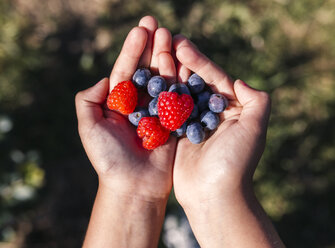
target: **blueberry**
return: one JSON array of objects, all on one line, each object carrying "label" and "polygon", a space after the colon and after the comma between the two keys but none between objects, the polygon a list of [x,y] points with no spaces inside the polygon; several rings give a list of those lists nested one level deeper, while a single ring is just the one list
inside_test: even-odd
[{"label": "blueberry", "polygon": [[190,141],[190,142],[194,144],[198,144],[202,142],[203,141],[205,137],[205,133],[202,126],[199,122],[192,122],[187,126],[186,133],[187,137]]},{"label": "blueberry", "polygon": [[178,83],[174,83],[176,84],[172,84],[169,89],[169,92],[176,92],[181,95],[182,94],[184,94],[191,95],[190,91],[187,86],[186,84]]},{"label": "blueberry", "polygon": [[149,104],[148,108],[150,115],[151,116],[158,116],[158,110],[157,105],[158,101],[158,97],[157,97],[153,99],[149,102]]},{"label": "blueberry", "polygon": [[186,133],[186,128],[187,126],[186,121],[181,127],[177,129],[173,132],[171,133],[177,137],[181,137],[182,136]]},{"label": "blueberry", "polygon": [[138,126],[138,124],[141,119],[141,118],[150,116],[148,110],[145,108],[141,107],[137,107],[134,112],[128,115],[128,118],[131,123],[136,126]]},{"label": "blueberry", "polygon": [[204,92],[200,92],[196,97],[197,101],[196,101],[200,112],[204,110],[208,107],[208,102],[210,98],[211,94],[209,91],[202,91]]},{"label": "blueberry", "polygon": [[220,94],[212,94],[210,97],[208,104],[209,109],[213,112],[216,113],[220,113],[224,111],[228,105],[228,101],[227,98]]},{"label": "blueberry", "polygon": [[137,69],[133,76],[133,81],[134,85],[138,88],[145,88],[147,86],[149,79],[150,81],[151,75],[151,74],[149,70],[145,68],[139,68],[141,69]]},{"label": "blueberry", "polygon": [[166,90],[167,86],[165,81],[163,77],[159,76],[153,76],[149,81],[147,86],[148,92],[150,96],[155,97],[159,95],[160,93],[161,92]]},{"label": "blueberry", "polygon": [[199,113],[199,111],[197,105],[194,105],[192,112],[189,118],[191,120],[192,119],[196,119],[198,117]]},{"label": "blueberry", "polygon": [[210,130],[214,130],[218,125],[220,121],[218,115],[209,110],[207,110],[202,113],[200,117],[201,124],[206,128]]},{"label": "blueberry", "polygon": [[204,89],[205,83],[203,79],[195,73],[191,75],[188,80],[188,86],[190,90],[193,94],[196,94],[200,92]]}]

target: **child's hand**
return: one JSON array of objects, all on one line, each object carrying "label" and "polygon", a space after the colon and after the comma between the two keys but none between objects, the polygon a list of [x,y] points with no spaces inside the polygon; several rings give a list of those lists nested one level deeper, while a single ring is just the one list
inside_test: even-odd
[{"label": "child's hand", "polygon": [[174,179],[176,195],[178,199],[184,206],[200,200],[201,201],[210,200],[237,189],[246,183],[251,184],[253,174],[264,148],[267,126],[270,110],[270,100],[267,94],[250,88],[246,84],[239,80],[234,83],[226,73],[196,49],[192,43],[182,36],[177,35],[174,40],[177,59],[186,67],[201,76],[211,87],[213,91],[225,95],[229,100],[229,107],[219,115],[222,122],[215,132],[202,143],[198,145],[191,144],[186,138],[179,140],[176,155],[174,173]]},{"label": "child's hand", "polygon": [[[152,151],[148,151],[143,148],[140,140],[137,136],[135,127],[130,124],[127,118],[119,113],[109,110],[103,106],[109,91],[119,82],[130,79],[138,67],[146,67],[157,73],[158,67],[158,55],[164,53],[171,57],[171,34],[165,29],[157,29],[157,21],[150,17],[141,19],[139,27],[132,28],[125,41],[122,50],[115,64],[109,79],[104,79],[93,87],[79,93],[76,97],[76,103],[80,136],[86,152],[98,175],[100,184],[117,190],[121,194],[128,194],[143,198],[150,201],[165,200],[169,195],[172,185],[172,167],[175,149],[175,139],[171,137],[167,144]],[[163,74],[168,77],[170,72],[163,69]]]},{"label": "child's hand", "polygon": [[[184,37],[176,36],[174,40],[175,55],[178,61],[176,67],[171,52],[171,34],[165,29],[157,29],[157,21],[151,17],[144,17],[140,22],[140,27],[133,28],[126,39],[121,52],[115,64],[109,79],[104,79],[94,86],[77,94],[76,103],[79,133],[86,152],[99,177],[99,187],[85,242],[84,247],[118,246],[123,247],[156,247],[164,216],[167,199],[172,187],[172,176],[174,184],[176,197],[188,216],[193,230],[201,246],[216,247],[264,247],[281,245],[281,241],[252,193],[252,176],[263,151],[270,108],[270,100],[266,93],[254,90],[238,79],[234,84],[226,73],[202,54]],[[192,71],[201,76],[215,91],[224,95],[229,99],[229,107],[221,115],[222,122],[213,135],[199,145],[192,144],[185,138],[179,140],[176,151],[176,139],[171,136],[166,144],[151,151],[145,150],[136,134],[136,128],[129,123],[127,117],[104,107],[107,95],[117,83],[130,79],[138,67],[147,67],[155,74],[160,74],[170,82],[175,80],[178,75],[178,81],[185,82]]]},{"label": "child's hand", "polygon": [[225,72],[195,48],[193,44],[182,36],[178,35],[174,39],[174,47],[176,51],[176,56],[180,64],[178,67],[182,67],[194,72],[203,78],[215,92],[225,95],[229,100],[229,107],[219,116],[222,122],[212,135],[202,143],[198,145],[194,145],[185,138],[178,141],[173,175],[175,195],[187,214],[193,230],[199,242],[202,247],[268,247],[269,243],[272,247],[278,247],[282,244],[274,229],[253,194],[252,185],[252,178],[256,167],[263,152],[265,142],[267,126],[270,112],[270,99],[266,93],[252,89],[240,80],[233,82]]},{"label": "child's hand", "polygon": [[167,61],[172,61],[171,50],[172,37],[169,31],[163,28],[157,29],[157,22],[154,18],[146,16],[140,21],[139,26],[132,29],[125,40],[122,50],[114,66],[109,79],[105,78],[94,86],[77,94],[76,101],[79,134],[86,152],[99,178],[99,186],[89,226],[85,240],[84,247],[153,247],[157,245],[162,224],[164,219],[166,203],[172,187],[172,169],[176,145],[176,139],[171,136],[166,144],[151,151],[144,149],[136,133],[136,129],[128,120],[127,116],[109,110],[104,106],[108,93],[121,81],[130,80],[138,67],[150,68],[154,74],[159,72],[168,79],[175,78],[176,70],[165,65]]}]

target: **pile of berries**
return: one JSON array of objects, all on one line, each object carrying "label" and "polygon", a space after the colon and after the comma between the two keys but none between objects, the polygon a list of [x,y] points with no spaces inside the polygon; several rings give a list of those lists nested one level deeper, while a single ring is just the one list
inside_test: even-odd
[{"label": "pile of berries", "polygon": [[[196,74],[192,74],[189,78],[187,84],[176,83],[171,85],[167,92],[167,84],[163,77],[159,76],[152,76],[148,69],[143,68],[136,70],[132,80],[120,82],[112,91],[109,95],[107,101],[107,105],[109,109],[118,111],[123,114],[127,114],[130,122],[137,127],[137,134],[142,139],[144,148],[151,150],[165,143],[168,139],[171,131],[174,136],[180,137],[186,135],[190,142],[197,144],[201,143],[205,138],[205,130],[215,130],[220,122],[218,114],[224,111],[228,107],[228,102],[227,98],[220,94],[213,93],[206,85],[203,79]],[[152,97],[149,103],[145,106],[138,106],[138,91],[146,91]]]}]

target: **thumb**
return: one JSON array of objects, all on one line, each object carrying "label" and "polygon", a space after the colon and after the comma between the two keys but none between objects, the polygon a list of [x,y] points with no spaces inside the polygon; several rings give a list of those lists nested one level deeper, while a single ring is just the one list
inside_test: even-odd
[{"label": "thumb", "polygon": [[234,83],[234,89],[237,99],[241,104],[243,108],[240,117],[239,122],[244,125],[248,125],[249,128],[253,128],[256,133],[262,133],[266,131],[267,126],[270,114],[271,107],[271,103],[269,95],[265,92],[256,90],[247,85],[246,83],[240,80],[236,80]]},{"label": "thumb", "polygon": [[78,125],[80,126],[84,125],[91,126],[103,118],[103,112],[102,105],[105,101],[109,90],[109,82],[108,78],[104,78],[93,86],[85,90],[81,91],[76,94],[75,100],[76,110],[78,121]]}]

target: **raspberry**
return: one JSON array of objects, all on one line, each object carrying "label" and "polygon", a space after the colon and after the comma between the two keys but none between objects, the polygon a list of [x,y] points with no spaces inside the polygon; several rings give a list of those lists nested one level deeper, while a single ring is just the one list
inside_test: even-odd
[{"label": "raspberry", "polygon": [[139,137],[143,139],[142,141],[143,147],[149,150],[152,150],[159,146],[164,144],[167,140],[169,136],[169,130],[163,127],[157,117],[143,117],[140,121],[137,129],[137,133]]},{"label": "raspberry", "polygon": [[158,113],[161,124],[168,129],[174,131],[182,126],[183,124],[188,118],[192,112],[194,105],[193,100],[191,96],[186,94],[179,95],[175,92],[163,92],[159,94],[158,103]]},{"label": "raspberry", "polygon": [[130,80],[126,81],[124,81],[117,84],[111,92],[108,97],[107,101],[107,105],[109,109],[118,111],[123,114],[129,114],[133,112],[137,104],[137,101],[138,97],[136,88]]}]

